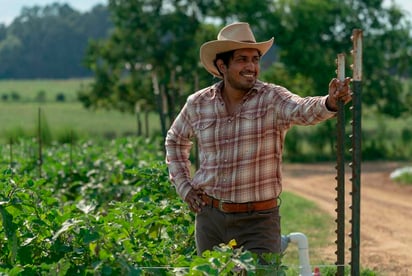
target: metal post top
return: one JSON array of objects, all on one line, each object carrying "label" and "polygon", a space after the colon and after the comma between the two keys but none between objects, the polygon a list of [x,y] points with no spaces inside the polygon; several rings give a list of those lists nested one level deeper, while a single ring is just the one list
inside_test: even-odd
[{"label": "metal post top", "polygon": [[363,35],[361,34],[363,33],[361,29],[354,29],[352,33],[353,48],[352,52],[353,58],[353,80],[356,81],[361,81],[362,79],[362,39]]}]

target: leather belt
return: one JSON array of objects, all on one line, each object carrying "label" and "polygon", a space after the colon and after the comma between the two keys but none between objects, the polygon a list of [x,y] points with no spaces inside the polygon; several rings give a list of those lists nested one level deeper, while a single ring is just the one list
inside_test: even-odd
[{"label": "leather belt", "polygon": [[204,193],[201,197],[203,201],[204,201],[206,205],[211,206],[223,212],[228,213],[240,213],[256,211],[261,211],[271,209],[277,207],[277,199],[271,199],[263,201],[252,202],[240,203],[234,203],[229,201],[221,200],[212,197]]}]

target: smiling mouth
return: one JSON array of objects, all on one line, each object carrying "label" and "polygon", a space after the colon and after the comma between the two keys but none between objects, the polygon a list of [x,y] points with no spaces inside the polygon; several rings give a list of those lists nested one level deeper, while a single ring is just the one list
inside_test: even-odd
[{"label": "smiling mouth", "polygon": [[244,77],[249,78],[254,78],[255,76],[255,74],[251,73],[247,73],[249,74],[240,74]]}]

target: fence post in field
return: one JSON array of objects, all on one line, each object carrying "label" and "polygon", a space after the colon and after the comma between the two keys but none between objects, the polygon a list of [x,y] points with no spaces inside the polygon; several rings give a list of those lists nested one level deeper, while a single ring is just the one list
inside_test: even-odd
[{"label": "fence post in field", "polygon": [[[360,275],[360,199],[361,151],[361,91],[362,69],[362,30],[356,28],[352,34],[353,48],[352,52],[353,62],[352,66],[353,71],[352,84],[352,119],[351,123],[352,127],[350,138],[351,138],[351,176],[350,181],[352,182],[351,193],[351,218],[350,222],[351,226],[351,232],[349,235],[351,239],[350,255],[351,257],[350,263],[351,271],[350,275]],[[336,254],[337,275],[344,275],[345,255],[345,167],[344,162],[345,134],[345,120],[344,105],[341,101],[338,102],[337,125],[337,167],[337,188],[336,186],[337,193],[337,206],[336,210],[337,214],[337,231],[336,229],[337,238],[336,242],[337,246]],[[343,54],[339,54],[337,61],[337,77],[342,81],[345,77],[345,62]]]},{"label": "fence post in field", "polygon": [[155,97],[157,101],[157,105],[160,118],[161,125],[161,129],[163,137],[166,137],[166,122],[164,114],[163,105],[163,100],[156,72],[153,71],[152,74],[153,89],[154,91]]},{"label": "fence post in field", "polygon": [[73,177],[73,153],[74,141],[74,137],[73,130],[71,130],[70,133],[70,176]]},{"label": "fence post in field", "polygon": [[137,101],[135,104],[135,109],[136,119],[137,133],[136,131],[137,136],[141,136],[142,135],[142,131],[141,114],[142,109],[141,106],[141,102]]},{"label": "fence post in field", "polygon": [[150,135],[149,130],[149,118],[150,112],[149,110],[145,110],[145,136],[147,139]]},{"label": "fence post in field", "polygon": [[362,30],[358,29],[354,29],[352,34],[353,48],[352,54],[353,56],[353,80],[352,111],[352,135],[351,139],[352,143],[352,160],[351,164],[352,172],[352,194],[351,192],[352,199],[352,203],[351,207],[352,213],[351,223],[352,227],[351,232],[351,275],[360,275],[360,217],[361,183],[360,179],[361,173],[361,103],[362,81],[362,60],[363,56],[362,51]]},{"label": "fence post in field", "polygon": [[[335,243],[337,244],[337,249],[336,253],[337,259],[335,264],[337,265],[337,275],[344,275],[345,253],[345,157],[345,108],[343,100],[338,100],[337,125],[337,142],[336,146],[337,160],[337,177],[336,175],[337,185],[336,189],[337,193],[337,209],[336,207],[337,216],[336,220],[337,226],[336,235],[337,233],[337,239]],[[340,81],[344,81],[345,77],[345,55],[341,53],[337,57],[337,77]]]},{"label": "fence post in field", "polygon": [[13,138],[11,137],[9,141],[9,151],[10,167],[12,170],[13,166]]},{"label": "fence post in field", "polygon": [[39,178],[43,177],[42,176],[42,165],[43,161],[42,156],[42,138],[41,121],[41,109],[39,106],[38,113],[38,163],[38,168]]}]

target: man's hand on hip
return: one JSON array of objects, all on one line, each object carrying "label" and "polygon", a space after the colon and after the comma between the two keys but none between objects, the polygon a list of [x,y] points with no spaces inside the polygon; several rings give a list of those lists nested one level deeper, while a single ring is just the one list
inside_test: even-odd
[{"label": "man's hand on hip", "polygon": [[199,190],[192,188],[187,195],[185,199],[185,201],[188,205],[191,211],[198,213],[201,211],[203,206],[205,206],[205,204],[201,197],[204,193],[204,191],[203,190]]}]

